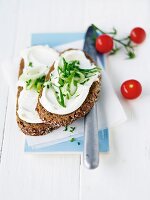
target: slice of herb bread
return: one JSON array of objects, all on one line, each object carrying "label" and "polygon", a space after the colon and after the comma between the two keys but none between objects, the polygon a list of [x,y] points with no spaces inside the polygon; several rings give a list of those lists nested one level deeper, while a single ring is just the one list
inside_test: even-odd
[{"label": "slice of herb bread", "polygon": [[[17,94],[16,111],[16,115],[17,123],[20,128],[24,134],[34,136],[44,135],[50,132],[53,129],[47,124],[46,124],[40,119],[38,114],[36,110],[36,105],[38,101],[38,98],[39,92],[45,80],[45,77],[54,61],[59,54],[54,50],[48,47],[44,46],[36,46],[28,49],[23,52],[22,58],[20,64],[18,78],[18,90]],[[45,54],[49,56],[49,59],[42,60],[42,58],[40,61],[39,54],[43,53],[44,54],[43,59],[45,55]],[[49,66],[45,66],[48,65],[49,63]]]},{"label": "slice of herb bread", "polygon": [[101,72],[99,67],[97,67],[92,58],[82,51],[75,49],[69,49],[61,53],[60,58],[54,63],[53,70],[47,75],[46,80],[44,87],[41,91],[38,100],[37,108],[36,109],[40,117],[45,123],[50,125],[51,129],[55,129],[61,126],[66,126],[70,124],[77,119],[83,117],[91,110],[99,95],[101,86]]},{"label": "slice of herb bread", "polygon": [[[23,87],[19,86],[18,87],[17,97],[16,110],[16,115],[17,123],[22,132],[27,135],[35,136],[44,135],[48,133],[52,130],[50,126],[49,125],[44,123],[45,122],[41,123],[30,123],[23,120],[19,117],[18,112],[17,113],[19,106],[18,101],[21,91],[22,93]],[[23,58],[20,63],[19,76],[19,78],[21,74],[22,74],[24,66],[24,63]]]}]

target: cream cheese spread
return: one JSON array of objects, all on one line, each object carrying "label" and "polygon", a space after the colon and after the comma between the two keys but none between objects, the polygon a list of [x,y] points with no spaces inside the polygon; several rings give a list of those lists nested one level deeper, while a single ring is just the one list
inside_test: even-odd
[{"label": "cream cheese spread", "polygon": [[[42,95],[40,99],[40,102],[45,109],[50,112],[53,113],[61,115],[65,115],[73,112],[79,108],[82,105],[86,98],[89,92],[91,86],[95,81],[99,81],[98,77],[100,74],[100,72],[94,73],[91,77],[87,78],[90,79],[83,84],[82,84],[77,83],[77,85],[75,93],[67,100],[66,95],[64,96],[65,106],[65,107],[59,104],[57,97],[56,99],[56,93],[59,93],[58,86],[59,88],[59,75],[58,68],[63,65],[63,57],[67,62],[74,61],[79,61],[79,68],[85,70],[89,70],[96,68],[95,64],[91,63],[89,59],[87,59],[83,51],[79,50],[71,50],[64,52],[57,60],[54,65],[54,69],[51,74],[51,82],[54,86],[56,91],[54,93],[54,90],[48,87],[44,87],[43,90]],[[63,91],[64,93],[64,88]]]},{"label": "cream cheese spread", "polygon": [[18,81],[18,86],[22,86],[24,88],[23,89],[20,94],[18,101],[18,111],[17,111],[20,118],[21,119],[29,123],[42,123],[42,120],[40,119],[38,114],[35,109],[38,101],[38,97],[39,93],[33,89],[27,89],[26,86],[26,81],[35,80],[47,74],[50,68],[58,57],[60,55],[54,49],[50,48],[47,46],[35,46],[28,48],[21,52],[21,56],[24,60],[24,68],[23,73],[20,77]]}]

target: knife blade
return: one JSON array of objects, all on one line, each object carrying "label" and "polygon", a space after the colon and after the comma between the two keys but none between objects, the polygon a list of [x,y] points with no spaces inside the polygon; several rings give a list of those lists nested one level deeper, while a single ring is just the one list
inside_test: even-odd
[{"label": "knife blade", "polygon": [[[85,166],[89,169],[94,169],[98,167],[99,163],[99,149],[98,134],[97,115],[96,105],[94,105],[94,106],[91,110],[85,117],[85,123],[84,140],[84,144],[83,161]],[[85,37],[85,40],[83,49],[97,64],[97,53],[96,51],[94,42],[93,37],[95,37],[97,33],[96,32],[92,26],[92,24],[87,30]]]}]

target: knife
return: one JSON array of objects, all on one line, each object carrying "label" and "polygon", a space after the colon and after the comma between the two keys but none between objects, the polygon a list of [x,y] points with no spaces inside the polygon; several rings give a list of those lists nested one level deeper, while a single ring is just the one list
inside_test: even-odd
[{"label": "knife", "polygon": [[[99,163],[99,154],[98,129],[97,114],[96,105],[94,105],[94,106],[91,110],[85,117],[85,123],[84,140],[84,144],[83,161],[85,166],[89,169],[94,169],[98,167]],[[97,33],[96,32],[91,25],[87,30],[86,34],[85,35],[85,40],[83,49],[97,64],[97,53],[95,47],[95,43],[93,38],[95,37]]]}]

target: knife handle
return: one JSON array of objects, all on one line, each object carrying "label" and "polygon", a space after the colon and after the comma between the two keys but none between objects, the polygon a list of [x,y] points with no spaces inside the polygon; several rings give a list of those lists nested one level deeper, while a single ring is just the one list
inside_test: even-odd
[{"label": "knife handle", "polygon": [[97,112],[96,105],[94,105],[94,106],[90,112],[86,115],[85,120],[85,127],[84,144],[84,154],[83,152],[84,165],[89,169],[94,169],[98,167],[99,161],[99,150],[98,137],[98,133],[97,116]]}]

